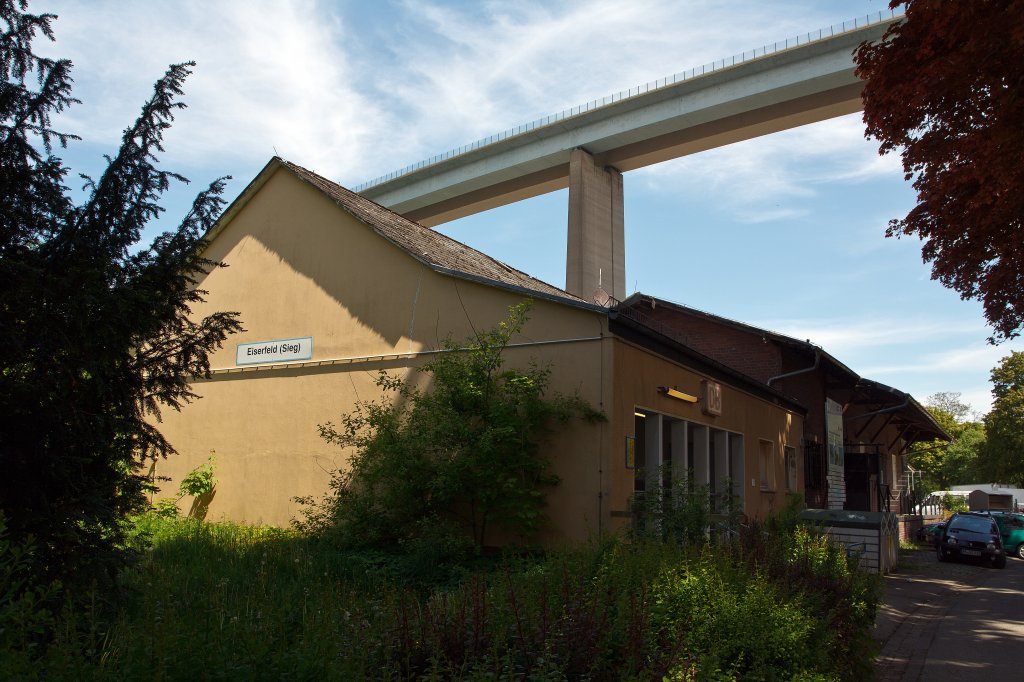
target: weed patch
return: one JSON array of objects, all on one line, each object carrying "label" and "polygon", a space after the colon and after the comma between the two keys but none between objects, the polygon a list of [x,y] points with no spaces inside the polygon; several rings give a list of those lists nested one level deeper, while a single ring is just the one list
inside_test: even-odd
[{"label": "weed patch", "polygon": [[113,618],[101,608],[69,610],[59,616],[55,641],[40,655],[21,657],[1,672],[15,679],[192,679],[480,680],[484,679],[595,680],[864,679],[872,658],[866,645],[878,596],[872,578],[847,565],[844,555],[808,529],[749,527],[733,540],[705,546],[669,544],[660,540],[612,541],[544,555],[504,556],[464,569],[442,586],[403,581],[389,557],[371,552],[345,553],[294,531],[146,516],[136,522],[137,541],[153,543],[138,566],[126,573],[122,582],[129,598]]}]

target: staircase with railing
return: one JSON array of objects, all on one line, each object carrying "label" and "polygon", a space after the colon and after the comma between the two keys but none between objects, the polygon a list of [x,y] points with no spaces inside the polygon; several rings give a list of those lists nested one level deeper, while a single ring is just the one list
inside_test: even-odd
[{"label": "staircase with railing", "polygon": [[879,484],[878,489],[879,508],[884,511],[890,511],[905,515],[921,513],[920,508],[921,501],[919,491],[915,490],[913,484],[913,473],[907,472],[900,476],[897,482],[893,485]]}]

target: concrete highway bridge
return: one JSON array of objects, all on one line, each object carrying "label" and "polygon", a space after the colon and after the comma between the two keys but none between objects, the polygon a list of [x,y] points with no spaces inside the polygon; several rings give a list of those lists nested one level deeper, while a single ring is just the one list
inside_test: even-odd
[{"label": "concrete highway bridge", "polygon": [[569,191],[566,291],[592,301],[599,286],[616,299],[625,298],[623,172],[759,136],[860,111],[862,83],[854,74],[853,51],[862,42],[879,40],[888,26],[903,17],[886,12],[859,18],[750,51],[576,107],[465,146],[355,187],[357,192],[420,223],[431,226],[566,187]]}]

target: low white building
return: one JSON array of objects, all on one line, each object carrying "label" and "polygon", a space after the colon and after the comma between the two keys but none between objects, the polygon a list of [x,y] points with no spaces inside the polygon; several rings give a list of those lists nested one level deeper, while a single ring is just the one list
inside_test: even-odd
[{"label": "low white building", "polygon": [[1024,511],[1024,489],[1013,487],[1006,484],[992,483],[990,484],[969,484],[952,486],[951,492],[955,494],[966,493],[971,509],[1003,509],[1006,505],[1000,504],[988,504],[982,507],[977,504],[970,504],[970,501],[988,496],[990,503],[998,498],[1009,498],[1009,510],[1016,511]]}]

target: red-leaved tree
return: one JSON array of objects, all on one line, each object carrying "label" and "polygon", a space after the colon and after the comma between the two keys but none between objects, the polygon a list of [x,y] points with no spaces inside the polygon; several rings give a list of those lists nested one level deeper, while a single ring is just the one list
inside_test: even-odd
[{"label": "red-leaved tree", "polygon": [[881,141],[880,153],[900,152],[905,173],[917,192],[917,205],[902,219],[890,221],[887,236],[916,235],[923,240],[922,257],[932,265],[932,277],[967,299],[980,299],[994,332],[989,341],[996,343],[1018,336],[1024,324],[1024,71],[1024,0],[977,0],[954,2],[947,0],[892,1],[891,7],[905,6],[906,19],[890,27],[880,42],[861,45],[854,55],[858,75],[866,81],[863,94],[866,135]]}]

